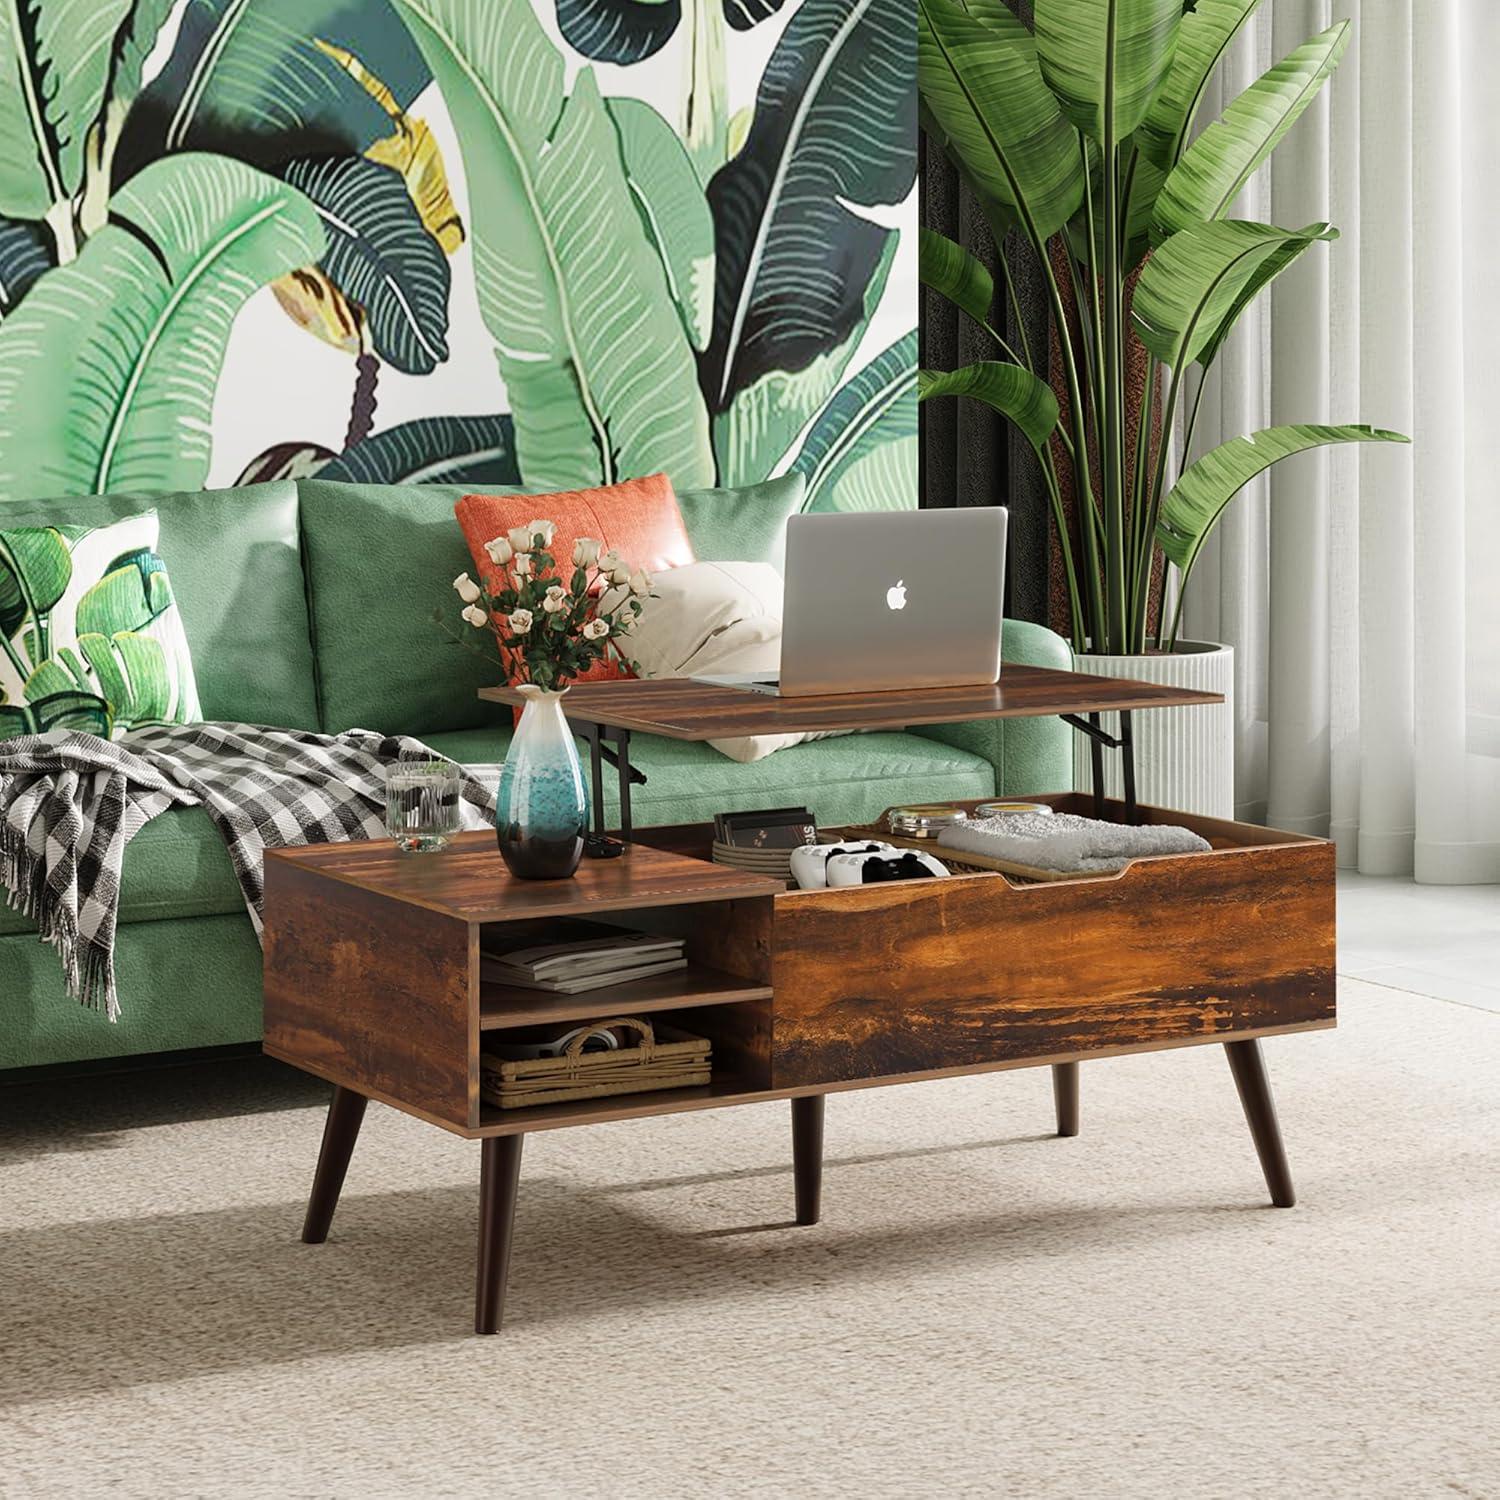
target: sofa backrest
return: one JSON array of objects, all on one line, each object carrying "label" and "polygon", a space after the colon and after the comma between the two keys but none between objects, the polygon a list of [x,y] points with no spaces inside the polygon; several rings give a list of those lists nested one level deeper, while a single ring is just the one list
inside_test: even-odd
[{"label": "sofa backrest", "polygon": [[[442,608],[448,625],[479,646],[478,634],[459,624],[452,579],[475,568],[453,510],[467,494],[525,494],[526,489],[482,484],[372,484],[326,481],[315,477],[297,480],[323,727],[327,733],[357,727],[416,734],[511,724],[510,709],[479,701],[477,691],[501,679],[500,666],[453,642],[433,619],[434,611]],[[688,538],[696,555],[704,559],[758,561],[779,558],[787,514],[800,502],[804,485],[799,475],[744,488],[679,493]]]},{"label": "sofa backrest", "polygon": [[0,503],[0,530],[8,526],[94,524],[156,510],[159,517],[159,550],[168,571],[190,647],[204,718],[317,729],[316,683],[299,539],[298,496],[294,482],[283,481],[216,491],[111,495]]},{"label": "sofa backrest", "polygon": [[478,700],[478,689],[501,680],[501,669],[452,641],[432,618],[442,608],[448,627],[477,635],[460,624],[452,580],[473,567],[453,506],[475,485],[384,485],[332,482],[313,478],[298,480],[305,563],[320,690],[321,728],[332,734],[357,726],[387,733],[419,734],[510,723],[510,710]]}]

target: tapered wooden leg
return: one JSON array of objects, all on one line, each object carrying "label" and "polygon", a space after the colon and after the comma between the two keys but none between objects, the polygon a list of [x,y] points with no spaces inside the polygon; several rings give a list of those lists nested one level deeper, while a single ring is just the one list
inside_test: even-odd
[{"label": "tapered wooden leg", "polygon": [[792,1098],[793,1149],[796,1220],[797,1225],[813,1225],[819,1221],[821,1195],[825,1097],[820,1094]]},{"label": "tapered wooden leg", "polygon": [[368,1102],[366,1097],[350,1089],[336,1085],[329,1109],[302,1234],[305,1243],[324,1243],[327,1237]]},{"label": "tapered wooden leg", "polygon": [[1296,1198],[1263,1059],[1257,1039],[1225,1043],[1225,1049],[1273,1204],[1278,1207],[1289,1208],[1295,1206]]},{"label": "tapered wooden leg", "polygon": [[502,1318],[524,1134],[484,1138],[482,1140],[480,1212],[475,1324],[477,1334],[497,1334]]},{"label": "tapered wooden leg", "polygon": [[1073,1137],[1079,1133],[1079,1063],[1065,1063],[1052,1066],[1053,1084],[1058,1137]]}]

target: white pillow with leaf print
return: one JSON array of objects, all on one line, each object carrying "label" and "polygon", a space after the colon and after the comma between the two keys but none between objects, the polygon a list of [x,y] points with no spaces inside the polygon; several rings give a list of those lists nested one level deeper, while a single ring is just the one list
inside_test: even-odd
[{"label": "white pillow with leaf print", "polygon": [[0,531],[0,740],[55,729],[80,730],[113,739],[144,725],[199,722],[201,713],[188,645],[165,568],[158,553],[158,518],[154,511],[101,526],[17,527]]}]

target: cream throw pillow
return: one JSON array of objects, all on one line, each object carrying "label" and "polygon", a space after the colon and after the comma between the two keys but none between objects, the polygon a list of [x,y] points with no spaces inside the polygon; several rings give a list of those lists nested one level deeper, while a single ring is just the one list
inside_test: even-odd
[{"label": "cream throw pillow", "polygon": [[[656,678],[730,674],[776,676],[780,670],[783,584],[780,573],[770,563],[697,562],[653,574],[652,593],[629,639],[627,654],[639,677]],[[719,752],[741,763],[754,762],[782,748],[844,731],[747,736],[708,741]]]}]

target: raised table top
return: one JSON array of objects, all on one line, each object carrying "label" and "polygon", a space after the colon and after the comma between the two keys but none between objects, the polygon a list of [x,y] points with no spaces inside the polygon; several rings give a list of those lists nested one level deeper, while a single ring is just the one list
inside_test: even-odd
[{"label": "raised table top", "polygon": [[[1007,664],[998,683],[976,686],[882,691],[786,698],[688,679],[634,680],[581,683],[571,688],[563,704],[569,718],[675,739],[695,741],[743,735],[836,730],[897,729],[914,725],[1172,707],[1223,702],[1222,694],[1038,667]],[[481,689],[480,698],[519,705],[524,700],[513,686]]]},{"label": "raised table top", "polygon": [[523,880],[510,875],[499,852],[494,832],[481,830],[458,835],[443,853],[401,854],[390,840],[322,844],[266,851],[267,868],[280,864],[473,924],[566,916],[586,916],[599,911],[668,906],[776,895],[786,890],[783,882],[638,844],[626,845],[624,854],[610,859],[584,859],[573,879]]}]

